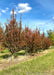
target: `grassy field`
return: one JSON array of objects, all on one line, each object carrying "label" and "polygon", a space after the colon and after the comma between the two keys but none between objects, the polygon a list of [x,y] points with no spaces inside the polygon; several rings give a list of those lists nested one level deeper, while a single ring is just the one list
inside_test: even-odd
[{"label": "grassy field", "polygon": [[50,53],[47,53],[47,54],[40,57],[34,58],[34,59],[23,62],[24,63],[16,64],[16,65],[11,67],[7,70],[4,70],[0,71],[0,75],[54,75],[54,51]]}]

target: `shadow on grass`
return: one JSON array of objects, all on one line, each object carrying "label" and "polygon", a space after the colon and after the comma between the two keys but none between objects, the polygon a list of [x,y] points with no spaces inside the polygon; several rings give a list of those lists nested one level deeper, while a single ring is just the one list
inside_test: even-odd
[{"label": "shadow on grass", "polygon": [[4,54],[6,55],[1,55],[0,58],[4,59],[10,57],[12,55]]},{"label": "shadow on grass", "polygon": [[[16,57],[20,55],[25,55],[26,53],[23,49],[22,51],[15,53],[14,56]],[[3,59],[11,57],[11,54],[3,54],[5,55],[1,55],[0,58],[1,59]]]},{"label": "shadow on grass", "polygon": [[5,50],[1,51],[1,53],[9,53],[9,50],[7,49],[3,49]]},{"label": "shadow on grass", "polygon": [[25,55],[25,53],[17,53],[13,55],[16,57],[20,55]]}]

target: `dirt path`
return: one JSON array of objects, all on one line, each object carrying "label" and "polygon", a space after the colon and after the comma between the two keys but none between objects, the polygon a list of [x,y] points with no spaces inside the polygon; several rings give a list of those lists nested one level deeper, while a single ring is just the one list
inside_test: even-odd
[{"label": "dirt path", "polygon": [[46,50],[37,54],[37,53],[33,56],[26,55],[22,56],[18,56],[18,57],[11,61],[11,58],[0,60],[0,70],[8,68],[13,65],[15,65],[21,62],[23,62],[29,60],[30,60],[39,56],[41,56],[45,55],[50,52],[54,51],[54,49],[50,50]]}]

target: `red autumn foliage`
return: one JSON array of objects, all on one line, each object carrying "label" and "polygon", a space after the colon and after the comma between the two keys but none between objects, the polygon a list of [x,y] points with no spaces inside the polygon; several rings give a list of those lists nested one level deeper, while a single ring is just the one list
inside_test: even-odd
[{"label": "red autumn foliage", "polygon": [[4,38],[3,29],[0,25],[0,53],[3,49],[4,51],[4,45],[3,47]]},{"label": "red autumn foliage", "polygon": [[42,45],[42,49],[44,50],[49,48],[52,44],[51,40],[47,37],[45,37],[45,34],[44,31],[41,37]]},{"label": "red autumn foliage", "polygon": [[[40,32],[37,28],[34,32],[32,31],[30,31],[32,30],[27,27],[25,30],[25,34],[24,37],[25,35],[26,46],[29,50],[27,51],[32,52],[34,52],[39,49],[41,49],[41,39]],[[28,29],[28,30],[27,31],[27,29]]]},{"label": "red autumn foliage", "polygon": [[40,32],[41,31],[36,28],[37,29],[33,31],[27,27],[26,29],[25,27],[24,36],[25,36],[24,39],[26,40],[24,40],[26,44],[25,43],[27,50],[28,48],[28,52],[34,52],[38,50],[43,49],[43,50],[48,48],[52,45],[51,44],[50,38],[49,40],[46,36],[45,38],[45,34],[44,31],[42,35],[41,36]]},{"label": "red autumn foliage", "polygon": [[[20,28],[22,27],[18,27],[18,23],[16,22],[16,18],[14,18],[14,8],[13,11],[12,17],[9,24],[6,24],[5,37],[5,42],[4,42],[6,47],[8,47],[9,51],[13,54],[18,51],[20,50],[20,38],[21,32]],[[21,23],[20,22],[20,24],[21,24]]]},{"label": "red autumn foliage", "polygon": [[3,42],[4,41],[3,34],[3,30],[1,26],[0,27],[0,42]]},{"label": "red autumn foliage", "polygon": [[32,31],[32,30],[28,28],[30,27],[25,27],[24,31],[23,29],[22,31],[21,18],[20,21],[19,25],[21,26],[18,26],[18,23],[16,21],[16,16],[14,19],[14,8],[13,11],[12,17],[10,21],[10,23],[6,24],[5,37],[5,43],[4,41],[6,48],[7,46],[12,54],[13,54],[17,51],[22,50],[20,49],[24,49],[29,50],[27,51],[31,53],[37,51],[41,49],[44,49],[42,50],[49,48],[51,45],[51,43],[50,38],[49,40],[47,36],[46,38],[44,31],[42,35],[40,33],[40,29],[36,28],[36,30]]}]

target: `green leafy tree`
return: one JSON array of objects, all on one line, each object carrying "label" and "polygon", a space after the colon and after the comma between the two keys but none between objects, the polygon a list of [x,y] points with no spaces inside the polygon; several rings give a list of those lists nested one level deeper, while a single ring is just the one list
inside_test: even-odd
[{"label": "green leafy tree", "polygon": [[52,42],[52,45],[54,45],[54,31],[50,30],[46,32],[48,33],[48,37],[48,39],[49,37]]}]

